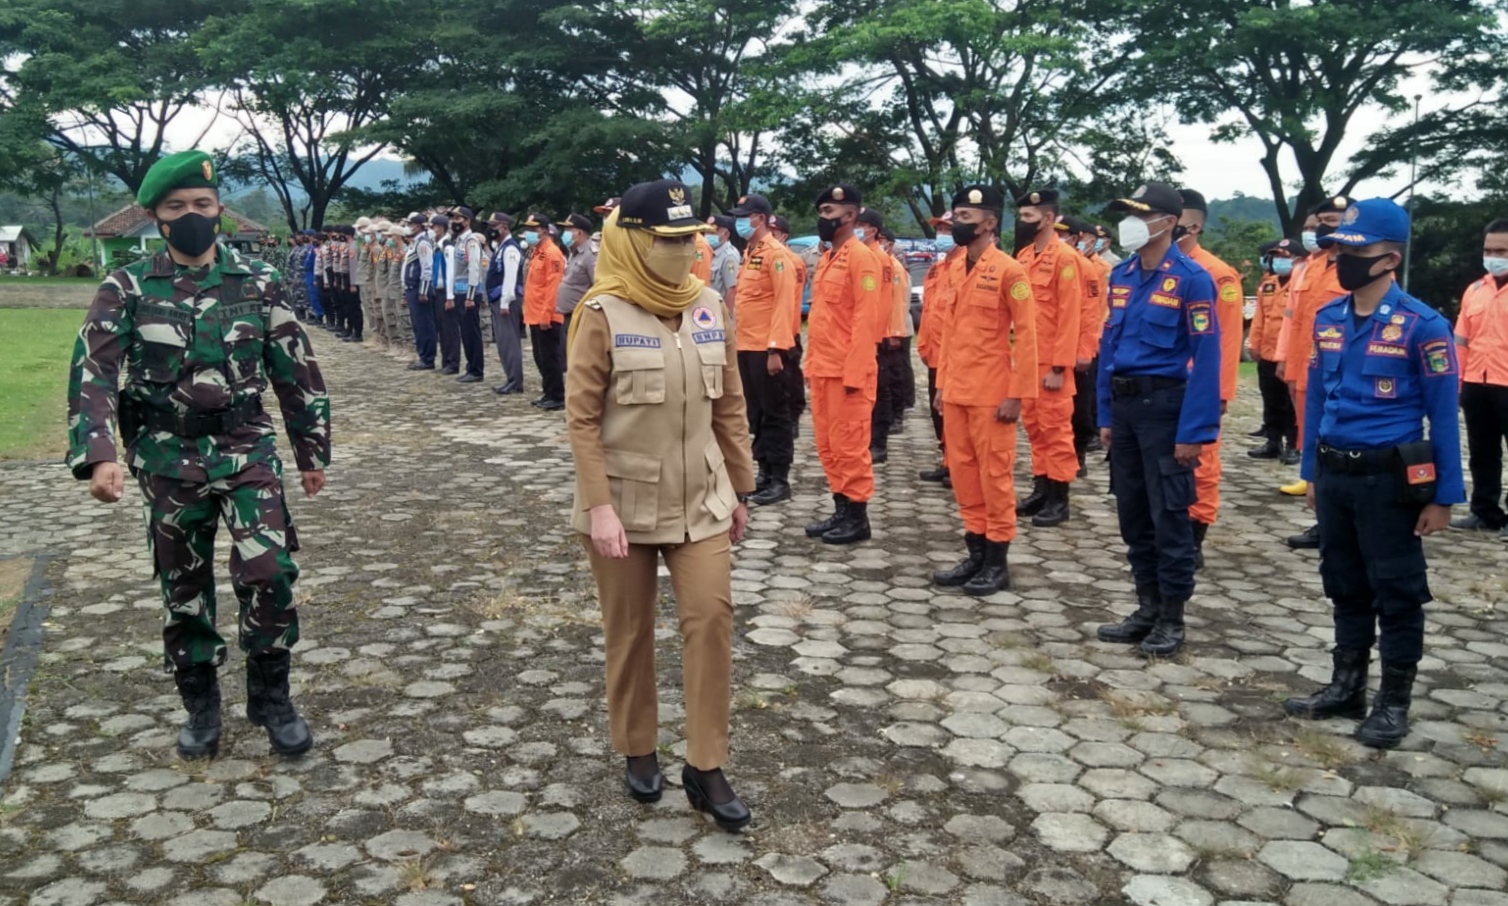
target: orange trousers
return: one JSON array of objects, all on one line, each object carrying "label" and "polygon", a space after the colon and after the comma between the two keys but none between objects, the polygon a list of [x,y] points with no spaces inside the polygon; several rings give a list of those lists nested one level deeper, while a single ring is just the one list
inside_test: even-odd
[{"label": "orange trousers", "polygon": [[873,385],[851,394],[846,392],[841,378],[814,378],[810,379],[811,396],[810,403],[814,429],[815,446],[832,493],[842,495],[852,502],[866,502],[873,496],[874,486],[873,468],[870,455],[871,421],[876,392]]},{"label": "orange trousers", "polygon": [[627,559],[615,560],[598,556],[589,537],[584,539],[597,585],[604,628],[609,726],[614,748],[625,757],[654,753],[659,745],[655,643],[658,594],[657,564],[663,554],[674,594],[682,639],[682,687],[684,691],[686,762],[705,772],[721,767],[728,758],[732,624],[730,537],[725,532],[703,541],[664,546],[630,544]]},{"label": "orange trousers", "polygon": [[1217,436],[1216,440],[1212,443],[1204,445],[1195,474],[1196,499],[1189,509],[1190,520],[1213,526],[1217,519],[1220,500],[1220,485],[1223,469],[1220,456],[1221,438]]},{"label": "orange trousers", "polygon": [[995,420],[995,407],[966,406],[944,403],[944,425],[948,463],[954,492],[966,531],[985,536],[989,541],[1008,542],[1015,539],[1017,522],[1013,471],[1017,434],[1015,424]]},{"label": "orange trousers", "polygon": [[1057,391],[1039,390],[1038,398],[1022,400],[1022,422],[1026,430],[1031,454],[1032,475],[1060,482],[1071,482],[1075,480],[1079,467],[1073,440],[1072,422],[1074,399],[1074,376],[1070,373],[1065,375],[1064,388]]}]

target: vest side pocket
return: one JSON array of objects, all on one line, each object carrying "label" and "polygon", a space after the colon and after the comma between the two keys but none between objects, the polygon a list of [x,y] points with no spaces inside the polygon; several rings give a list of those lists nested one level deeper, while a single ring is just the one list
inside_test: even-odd
[{"label": "vest side pocket", "polygon": [[644,532],[654,530],[658,525],[659,484],[661,476],[661,462],[655,457],[623,451],[604,450],[605,464],[613,506],[627,532]]},{"label": "vest side pocket", "polygon": [[721,521],[730,518],[737,505],[737,496],[726,468],[724,454],[715,439],[706,448],[705,456],[709,472],[708,486],[705,502],[706,508],[716,520]]}]

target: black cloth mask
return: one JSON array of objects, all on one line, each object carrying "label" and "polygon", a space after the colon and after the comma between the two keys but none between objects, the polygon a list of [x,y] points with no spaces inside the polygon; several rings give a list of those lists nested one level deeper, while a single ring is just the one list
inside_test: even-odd
[{"label": "black cloth mask", "polygon": [[824,242],[831,242],[842,224],[841,218],[819,218],[817,222],[817,231],[820,240]]},{"label": "black cloth mask", "polygon": [[1336,277],[1341,287],[1350,293],[1381,279],[1387,279],[1391,269],[1375,274],[1371,273],[1371,268],[1378,262],[1387,257],[1390,252],[1380,255],[1368,257],[1346,254],[1339,255],[1336,260]]},{"label": "black cloth mask", "polygon": [[191,211],[171,221],[158,220],[159,229],[171,247],[191,258],[197,258],[214,246],[219,227],[219,217],[209,217]]},{"label": "black cloth mask", "polygon": [[957,246],[964,247],[968,246],[977,238],[979,230],[979,224],[954,221],[952,232],[954,241]]}]

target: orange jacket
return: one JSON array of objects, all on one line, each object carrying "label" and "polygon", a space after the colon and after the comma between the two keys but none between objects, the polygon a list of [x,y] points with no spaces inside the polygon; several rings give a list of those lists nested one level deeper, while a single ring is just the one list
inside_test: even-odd
[{"label": "orange jacket", "polygon": [[1228,402],[1234,400],[1236,395],[1241,357],[1243,314],[1243,289],[1240,275],[1234,268],[1202,247],[1197,245],[1189,256],[1209,272],[1216,285],[1216,316],[1221,335],[1221,401]]},{"label": "orange jacket", "polygon": [[805,371],[808,376],[818,378],[841,378],[846,388],[874,391],[877,374],[877,330],[882,314],[887,311],[881,258],[857,240],[851,238],[839,248],[827,250],[819,260],[812,292]]},{"label": "orange jacket", "polygon": [[794,268],[796,284],[796,292],[791,313],[792,333],[793,338],[799,340],[802,329],[802,310],[807,277],[807,265],[800,255],[788,247],[782,246],[782,250],[787,256],[788,265]]},{"label": "orange jacket", "polygon": [[1076,358],[1086,361],[1093,360],[1098,353],[1104,324],[1108,317],[1108,286],[1112,265],[1098,258],[1090,258],[1079,253],[1081,272],[1083,276],[1083,304],[1080,321],[1080,340]]},{"label": "orange jacket", "polygon": [[923,290],[923,309],[916,342],[919,356],[929,368],[938,369],[941,363],[942,342],[951,314],[953,295],[953,270],[950,264],[965,251],[956,247],[944,256],[937,259],[924,277]]},{"label": "orange jacket", "polygon": [[1508,283],[1501,287],[1490,274],[1472,284],[1464,295],[1455,331],[1464,382],[1508,386]]},{"label": "orange jacket", "polygon": [[1079,269],[1082,258],[1066,243],[1055,237],[1039,252],[1033,243],[1017,253],[1017,258],[1028,274],[1035,300],[1037,355],[1039,370],[1059,367],[1069,371],[1074,369],[1080,344],[1080,321],[1082,316],[1084,284]]},{"label": "orange jacket", "polygon": [[895,259],[880,249],[878,238],[865,240],[864,246],[869,249],[881,266],[881,309],[876,312],[875,335],[876,345],[888,335],[888,328],[890,323],[896,265]]},{"label": "orange jacket", "polygon": [[[1280,351],[1285,361],[1285,380],[1296,385],[1296,390],[1303,391],[1307,388],[1309,364],[1313,351],[1313,337],[1315,317],[1320,308],[1334,299],[1347,294],[1338,282],[1335,265],[1326,252],[1322,251],[1311,257],[1300,278],[1290,280],[1291,297],[1286,348]],[[1301,278],[1302,284],[1295,287]]]},{"label": "orange jacket", "polygon": [[694,240],[696,252],[692,270],[692,275],[698,278],[706,285],[710,285],[712,269],[713,250],[703,234],[696,234]]},{"label": "orange jacket", "polygon": [[1288,295],[1287,290],[1292,278],[1281,278],[1274,274],[1265,274],[1257,289],[1257,309],[1247,340],[1247,347],[1259,360],[1271,362],[1276,361],[1277,349],[1281,332],[1284,304]]},{"label": "orange jacket", "polygon": [[997,406],[1005,400],[1037,398],[1039,385],[1036,330],[1039,319],[1030,279],[1020,264],[998,248],[990,245],[970,269],[965,251],[946,260],[955,292],[951,301],[951,316],[944,325],[943,354],[937,380],[944,402],[966,406]]},{"label": "orange jacket", "polygon": [[892,255],[887,255],[892,261],[891,304],[887,311],[886,324],[884,338],[904,338],[913,334],[909,322],[909,311],[911,282],[909,273],[900,259]]},{"label": "orange jacket", "polygon": [[793,345],[790,317],[793,295],[799,312],[800,289],[795,268],[791,266],[788,253],[771,235],[750,244],[745,253],[740,275],[735,291],[736,307],[736,349],[741,352],[756,352],[791,349]]},{"label": "orange jacket", "polygon": [[524,321],[526,325],[547,328],[553,324],[563,323],[565,317],[555,311],[558,291],[564,277],[566,262],[564,254],[555,241],[542,239],[536,248],[528,265],[524,291]]}]

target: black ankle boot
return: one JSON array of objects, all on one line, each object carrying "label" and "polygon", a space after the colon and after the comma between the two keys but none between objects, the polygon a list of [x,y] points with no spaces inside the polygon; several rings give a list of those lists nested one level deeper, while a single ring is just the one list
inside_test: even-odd
[{"label": "black ankle boot", "polygon": [[[693,809],[709,814],[720,828],[728,832],[737,832],[749,824],[752,817],[750,811],[733,792],[719,769],[707,772],[700,771],[688,765],[683,767],[682,777],[684,790]],[[723,802],[713,801],[714,785],[726,787],[725,793],[732,796]]]},{"label": "black ankle boot", "polygon": [[1337,647],[1332,651],[1333,669],[1331,682],[1312,695],[1287,699],[1283,703],[1284,711],[1293,716],[1308,719],[1325,719],[1338,717],[1360,719],[1366,716],[1366,688],[1370,659],[1370,649],[1350,649]]},{"label": "black ankle boot", "polygon": [[1205,562],[1202,547],[1209,528],[1209,524],[1195,520],[1191,520],[1195,552],[1195,570],[1203,569]]},{"label": "black ankle boot", "polygon": [[313,744],[313,739],[307,724],[291,703],[289,686],[290,652],[283,650],[247,657],[247,716],[251,723],[266,729],[271,746],[277,754],[287,756],[299,755],[309,750]]},{"label": "black ankle boot", "polygon": [[1157,657],[1170,657],[1182,648],[1185,638],[1184,614],[1186,599],[1164,599],[1159,608],[1157,620],[1152,629],[1138,646],[1144,654]]},{"label": "black ankle boot", "polygon": [[940,483],[949,477],[949,469],[945,466],[940,466],[931,470],[920,472],[918,476],[921,481],[927,482]]},{"label": "black ankle boot", "polygon": [[1053,527],[1068,521],[1070,516],[1069,503],[1069,483],[1047,479],[1046,484],[1047,490],[1045,503],[1031,520],[1031,524],[1038,527]]},{"label": "black ankle boot", "polygon": [[967,551],[967,557],[952,569],[934,572],[932,579],[933,584],[943,587],[955,587],[964,585],[983,569],[986,540],[983,534],[966,533],[964,539]]},{"label": "black ankle boot", "polygon": [[1156,622],[1160,606],[1160,596],[1155,588],[1147,589],[1139,589],[1137,591],[1137,609],[1119,623],[1102,625],[1098,627],[1096,634],[1101,641],[1130,644],[1140,643],[1151,631]]},{"label": "black ankle boot", "polygon": [[1400,744],[1409,734],[1408,714],[1411,704],[1411,693],[1417,670],[1417,664],[1399,665],[1384,661],[1382,665],[1381,684],[1371,712],[1355,731],[1355,739],[1371,748],[1390,749]]},{"label": "black ankle boot", "polygon": [[982,568],[968,581],[963,585],[962,590],[972,596],[986,596],[996,592],[1009,589],[1010,583],[1007,560],[1009,542],[996,542],[985,539]]},{"label": "black ankle boot", "polygon": [[216,668],[213,664],[198,664],[175,671],[175,681],[188,716],[179,734],[177,748],[180,757],[187,759],[214,757],[218,754],[221,731],[221,697]]},{"label": "black ankle boot", "polygon": [[805,533],[809,538],[820,538],[842,521],[850,504],[846,496],[839,494],[833,494],[835,508],[834,513],[826,519],[806,526]]},{"label": "black ankle boot", "polygon": [[1255,449],[1248,450],[1247,454],[1250,458],[1271,460],[1279,458],[1282,452],[1282,445],[1279,440],[1275,439],[1269,438],[1263,446]]},{"label": "black ankle boot", "polygon": [[1045,476],[1033,476],[1033,489],[1027,497],[1018,501],[1017,506],[1017,516],[1033,516],[1040,512],[1047,503],[1048,492],[1047,488],[1048,482]]},{"label": "black ankle boot", "polygon": [[1280,463],[1284,465],[1298,465],[1301,461],[1301,452],[1293,441],[1285,440],[1283,443],[1283,449],[1279,458]]},{"label": "black ankle boot", "polygon": [[631,797],[640,803],[654,803],[661,799],[663,792],[663,775],[660,770],[657,755],[651,752],[648,756],[635,756],[626,758],[625,771],[625,785]]},{"label": "black ankle boot", "polygon": [[824,543],[834,545],[843,545],[869,540],[871,536],[871,529],[867,515],[867,502],[849,502],[842,520],[827,532],[823,534],[821,539]]},{"label": "black ankle boot", "polygon": [[789,465],[775,465],[769,467],[769,472],[766,478],[766,485],[750,497],[750,502],[756,505],[763,506],[779,503],[791,499],[791,490],[788,479],[789,473]]},{"label": "black ankle boot", "polygon": [[756,492],[762,491],[768,486],[771,479],[770,473],[767,464],[761,460],[757,465],[756,484],[755,488]]}]

